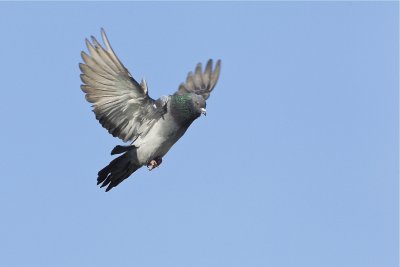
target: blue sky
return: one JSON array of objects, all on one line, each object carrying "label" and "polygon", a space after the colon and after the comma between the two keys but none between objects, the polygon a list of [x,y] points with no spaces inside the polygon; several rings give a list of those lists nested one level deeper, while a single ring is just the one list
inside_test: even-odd
[{"label": "blue sky", "polygon": [[[1,61],[2,85],[0,157],[2,184],[0,188],[0,266],[208,266],[383,267],[398,267],[398,173],[398,120],[399,52],[398,2],[307,2],[125,3],[43,3],[0,3]],[[162,166],[150,173],[144,168],[107,194],[96,186],[96,172],[110,162],[110,150],[121,142],[111,136],[98,124],[80,89],[79,69],[80,51],[85,49],[84,38],[92,35],[99,37],[100,27],[104,27],[115,50],[124,64],[137,79],[146,78],[153,98],[173,93],[196,63],[211,58],[223,60],[220,80],[207,105],[208,116],[198,119],[164,159]]]}]

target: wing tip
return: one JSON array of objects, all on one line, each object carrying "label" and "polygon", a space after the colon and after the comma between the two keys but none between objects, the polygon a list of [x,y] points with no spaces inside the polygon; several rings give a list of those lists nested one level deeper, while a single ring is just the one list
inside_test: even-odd
[{"label": "wing tip", "polygon": [[101,36],[103,40],[103,41],[105,44],[108,50],[110,46],[107,35],[103,27],[101,27],[100,32],[101,32]]},{"label": "wing tip", "polygon": [[221,63],[222,65],[221,61],[222,63],[221,59],[218,59],[216,63],[215,68],[216,70],[217,68],[220,69],[221,67]]}]

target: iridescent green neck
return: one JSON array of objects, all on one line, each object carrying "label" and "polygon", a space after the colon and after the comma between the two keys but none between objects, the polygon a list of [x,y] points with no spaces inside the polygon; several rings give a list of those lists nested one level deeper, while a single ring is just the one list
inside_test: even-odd
[{"label": "iridescent green neck", "polygon": [[200,115],[196,113],[196,112],[193,106],[192,99],[189,94],[185,94],[181,95],[173,95],[171,101],[171,110],[172,114],[177,121],[181,123],[186,123],[190,122],[190,123]]}]

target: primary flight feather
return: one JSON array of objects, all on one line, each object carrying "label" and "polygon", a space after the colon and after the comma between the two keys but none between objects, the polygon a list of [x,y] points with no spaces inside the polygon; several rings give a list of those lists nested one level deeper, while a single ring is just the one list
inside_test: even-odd
[{"label": "primary flight feather", "polygon": [[103,29],[101,31],[104,47],[92,36],[90,41],[86,39],[89,54],[82,52],[82,58],[84,62],[79,64],[81,70],[82,90],[85,94],[86,100],[91,103],[97,119],[103,127],[107,129],[109,133],[131,144],[126,146],[116,146],[110,154],[123,154],[113,160],[106,167],[99,171],[97,181],[102,187],[107,186],[106,191],[116,186],[131,175],[135,171],[143,166],[147,166],[151,170],[159,166],[162,162],[162,158],[176,142],[181,138],[193,121],[206,112],[206,101],[217,83],[220,73],[221,63],[219,59],[214,67],[211,58],[207,63],[203,72],[201,63],[197,64],[194,73],[190,72],[187,76],[186,82],[182,83],[174,94],[154,100],[148,96],[147,82],[143,79],[140,84],[134,79],[115,54]]}]

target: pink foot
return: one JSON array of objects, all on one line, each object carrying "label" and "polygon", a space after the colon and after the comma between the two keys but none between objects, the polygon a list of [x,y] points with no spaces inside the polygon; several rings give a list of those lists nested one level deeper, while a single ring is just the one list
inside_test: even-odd
[{"label": "pink foot", "polygon": [[149,171],[150,171],[156,168],[162,163],[162,158],[160,157],[158,157],[150,161],[147,165]]}]

